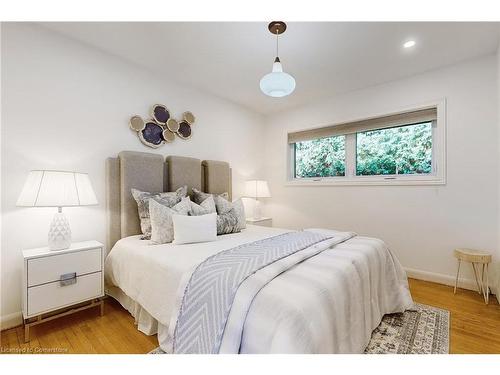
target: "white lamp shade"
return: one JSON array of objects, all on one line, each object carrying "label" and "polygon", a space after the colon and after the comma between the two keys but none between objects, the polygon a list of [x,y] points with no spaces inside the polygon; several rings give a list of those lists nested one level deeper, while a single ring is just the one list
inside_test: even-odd
[{"label": "white lamp shade", "polygon": [[263,180],[248,180],[250,181],[246,181],[245,192],[245,196],[255,198],[267,198],[271,197],[270,191],[269,188],[267,181]]},{"label": "white lamp shade", "polygon": [[295,79],[290,75],[284,72],[283,71],[282,66],[280,62],[275,62],[271,73],[265,75],[260,81],[260,88],[263,93],[269,96],[274,97],[282,97],[286,96],[290,94],[295,90],[296,84]]},{"label": "white lamp shade", "polygon": [[75,206],[94,205],[98,204],[96,197],[89,178],[86,173],[46,170],[35,170],[30,172],[25,183],[17,202],[17,206],[36,207],[56,207]]}]

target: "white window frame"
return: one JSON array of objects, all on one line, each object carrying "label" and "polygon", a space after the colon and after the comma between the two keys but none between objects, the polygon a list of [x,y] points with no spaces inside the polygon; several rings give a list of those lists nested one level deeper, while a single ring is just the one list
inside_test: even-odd
[{"label": "white window frame", "polygon": [[[346,156],[345,160],[346,166],[346,176],[300,178],[295,178],[294,172],[295,164],[294,144],[288,144],[288,133],[285,140],[286,144],[286,180],[285,185],[290,186],[333,186],[338,185],[342,186],[349,185],[446,185],[446,99],[442,98],[415,106],[401,108],[390,113],[379,114],[365,117],[366,118],[382,117],[392,114],[415,111],[433,107],[437,107],[437,119],[432,122],[432,173],[426,174],[356,176],[356,134],[346,134],[346,145],[345,143]],[[354,119],[356,120],[344,121],[342,124],[364,120],[362,119]]]}]

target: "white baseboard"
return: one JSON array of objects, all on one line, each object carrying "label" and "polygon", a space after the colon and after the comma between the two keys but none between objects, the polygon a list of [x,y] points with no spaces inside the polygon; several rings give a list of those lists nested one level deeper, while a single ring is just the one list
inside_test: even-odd
[{"label": "white baseboard", "polygon": [[[420,280],[433,282],[446,285],[453,286],[455,285],[455,276],[453,276],[414,269],[409,268],[405,268],[408,277]],[[477,291],[476,280],[470,279],[459,278],[458,287],[466,289],[471,290]]]},{"label": "white baseboard", "polygon": [[14,313],[3,316],[0,317],[0,330],[4,330],[18,326],[22,324],[23,322],[22,316],[22,312],[20,311],[15,313]]}]

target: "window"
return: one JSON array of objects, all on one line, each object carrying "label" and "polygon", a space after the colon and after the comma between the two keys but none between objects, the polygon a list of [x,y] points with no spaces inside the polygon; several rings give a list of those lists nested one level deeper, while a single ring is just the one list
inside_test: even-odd
[{"label": "window", "polygon": [[295,163],[294,174],[295,178],[327,177],[340,176],[345,176],[345,136],[334,136],[329,137],[294,143],[295,151]]},{"label": "window", "polygon": [[418,174],[428,174],[432,173],[432,122],[424,122],[426,123],[415,124],[404,126],[356,133],[356,175],[395,175]]},{"label": "window", "polygon": [[289,156],[288,182],[294,184],[437,184],[445,184],[445,140],[444,101],[440,101],[428,107],[359,121],[301,131],[288,134],[288,148]]}]

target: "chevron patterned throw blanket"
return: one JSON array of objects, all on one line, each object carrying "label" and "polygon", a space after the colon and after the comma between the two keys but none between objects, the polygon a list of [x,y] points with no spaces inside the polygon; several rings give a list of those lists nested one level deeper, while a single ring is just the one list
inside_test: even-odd
[{"label": "chevron patterned throw blanket", "polygon": [[[206,259],[192,273],[184,291],[172,339],[172,349],[174,353],[219,353],[225,329],[239,286],[249,277],[265,267],[306,249],[310,251],[303,257],[299,257],[296,263],[327,249],[331,244],[328,240],[335,236],[312,232],[303,231],[288,233],[246,244],[220,252]],[[289,263],[288,268],[294,265]],[[284,272],[285,268],[278,272]]]}]

